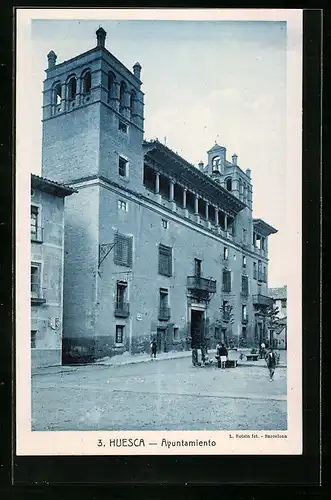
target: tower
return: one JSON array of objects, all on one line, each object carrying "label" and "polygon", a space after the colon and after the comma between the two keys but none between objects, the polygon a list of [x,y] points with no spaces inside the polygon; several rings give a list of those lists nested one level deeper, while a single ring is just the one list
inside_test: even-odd
[{"label": "tower", "polygon": [[86,360],[95,358],[97,352],[103,352],[108,345],[110,333],[109,322],[99,320],[112,303],[110,280],[115,278],[115,272],[108,261],[107,276],[102,283],[100,279],[100,256],[103,250],[112,248],[116,232],[128,233],[124,210],[120,221],[117,215],[119,197],[123,194],[121,203],[125,206],[125,194],[132,190],[138,192],[143,189],[143,149],[144,96],[141,90],[141,65],[135,62],[132,72],[105,48],[106,32],[101,26],[96,32],[96,47],[57,65],[57,55],[52,50],[48,55],[48,66],[44,83],[42,171],[45,177],[69,184],[77,189],[77,194],[66,204],[65,221],[65,240],[63,334],[63,361],[73,362],[77,356]]}]

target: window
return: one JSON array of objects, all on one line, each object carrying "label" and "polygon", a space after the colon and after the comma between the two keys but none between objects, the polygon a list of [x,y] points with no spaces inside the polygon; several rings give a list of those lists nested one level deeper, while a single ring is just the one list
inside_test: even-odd
[{"label": "window", "polygon": [[59,83],[55,85],[54,90],[53,99],[53,103],[56,105],[60,105],[62,101],[62,87],[60,83]]},{"label": "window", "polygon": [[258,279],[259,281],[263,281],[262,270],[262,262],[260,261],[258,261]]},{"label": "window", "polygon": [[34,206],[31,206],[31,240],[35,241],[39,239],[40,235],[40,229],[38,224],[39,220],[39,211],[38,207]]},{"label": "window", "polygon": [[215,156],[212,160],[212,170],[215,171],[220,171],[220,166],[221,158],[219,156]]},{"label": "window", "polygon": [[242,318],[243,320],[247,320],[247,307],[246,305],[242,305]]},{"label": "window", "polygon": [[248,276],[242,276],[242,284],[241,291],[242,295],[247,296],[248,296]]},{"label": "window", "polygon": [[113,85],[113,84],[115,80],[115,76],[110,70],[108,73],[108,80],[107,85],[109,93],[111,92]]},{"label": "window", "polygon": [[281,299],[281,308],[285,310],[286,310],[287,306],[287,302],[286,299]]},{"label": "window", "polygon": [[253,278],[256,279],[257,279],[257,265],[255,261],[253,264]]},{"label": "window", "polygon": [[116,232],[115,236],[114,257],[114,263],[121,266],[132,267],[132,247],[133,237],[123,235]]},{"label": "window", "polygon": [[246,244],[247,242],[247,231],[244,227],[243,229],[243,243]]},{"label": "window", "polygon": [[227,270],[223,270],[223,280],[222,278],[223,288],[222,286],[223,292],[229,293],[230,291],[231,293],[231,271]]},{"label": "window", "polygon": [[226,181],[226,188],[228,191],[232,191],[232,179],[230,178],[229,177]]},{"label": "window", "polygon": [[124,325],[116,325],[115,343],[118,344],[123,344],[124,342]]},{"label": "window", "polygon": [[35,298],[40,298],[41,296],[41,265],[39,264],[32,264],[31,267],[31,296]]},{"label": "window", "polygon": [[125,98],[126,86],[124,82],[122,81],[120,85],[120,112],[122,112],[125,104]]},{"label": "window", "polygon": [[201,277],[201,265],[202,261],[198,259],[194,259],[194,269],[195,267],[194,275],[197,277]]},{"label": "window", "polygon": [[173,332],[173,339],[176,340],[174,341],[179,340],[179,329],[178,327],[174,327]]},{"label": "window", "polygon": [[160,244],[159,247],[159,263],[158,270],[159,274],[170,277],[172,276],[172,248]]},{"label": "window", "polygon": [[223,254],[223,256],[224,260],[228,260],[228,247],[224,247]]},{"label": "window", "polygon": [[263,236],[261,239],[261,249],[264,250],[265,250],[265,239]]},{"label": "window", "polygon": [[267,275],[266,266],[264,266],[263,269],[263,280],[266,284],[267,282]]},{"label": "window", "polygon": [[71,100],[75,99],[76,95],[77,82],[75,77],[71,77],[68,83],[68,99]]},{"label": "window", "polygon": [[123,309],[126,301],[125,298],[126,300],[127,283],[125,282],[117,282],[116,291],[116,308],[119,309]]},{"label": "window", "polygon": [[124,158],[120,156],[119,159],[118,170],[118,174],[123,177],[127,177],[128,173],[128,161]]},{"label": "window", "polygon": [[120,210],[127,211],[128,207],[127,202],[126,202],[122,200],[118,200],[118,209]]},{"label": "window", "polygon": [[166,219],[162,219],[162,224],[163,228],[167,229],[168,227],[168,221]]},{"label": "window", "polygon": [[127,130],[128,128],[126,124],[120,120],[119,123],[119,127],[118,125],[119,130],[125,133],[127,133]]},{"label": "window", "polygon": [[163,288],[161,288],[159,292],[160,308],[160,309],[164,309],[168,307],[168,290]]},{"label": "window", "polygon": [[246,326],[243,326],[242,329],[242,335],[243,339],[246,339],[247,335],[247,330]]},{"label": "window", "polygon": [[83,93],[85,94],[90,93],[91,87],[91,73],[92,72],[88,71],[84,74],[83,79]]},{"label": "window", "polygon": [[31,348],[36,348],[36,339],[37,331],[35,330],[31,330]]},{"label": "window", "polygon": [[243,269],[244,268],[246,268],[247,264],[247,259],[245,255],[243,255],[242,262]]},{"label": "window", "polygon": [[134,90],[130,92],[130,111],[131,117],[134,114],[135,110],[135,104],[136,94]]}]

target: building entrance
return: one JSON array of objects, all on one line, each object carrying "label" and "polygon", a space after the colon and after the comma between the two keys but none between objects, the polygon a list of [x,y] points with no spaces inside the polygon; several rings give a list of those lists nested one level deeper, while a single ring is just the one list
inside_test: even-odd
[{"label": "building entrance", "polygon": [[167,352],[166,333],[166,328],[164,327],[161,327],[157,328],[156,343],[157,341],[157,351],[158,353]]},{"label": "building entrance", "polygon": [[194,348],[200,348],[204,341],[204,311],[200,311],[192,309],[191,312],[191,347]]}]

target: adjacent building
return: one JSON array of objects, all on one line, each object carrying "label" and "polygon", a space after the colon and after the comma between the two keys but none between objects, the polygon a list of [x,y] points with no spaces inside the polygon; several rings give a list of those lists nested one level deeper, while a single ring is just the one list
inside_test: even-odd
[{"label": "adjacent building", "polygon": [[236,345],[259,345],[263,339],[262,322],[255,313],[257,306],[273,304],[268,295],[268,237],[278,231],[262,219],[253,218],[253,191],[251,171],[241,169],[236,154],[229,158],[225,147],[215,143],[207,153],[206,160],[194,166],[158,140],[144,141],[144,95],[142,91],[141,66],[137,62],[131,71],[105,48],[106,31],[99,27],[96,47],[57,65],[54,51],[49,52],[43,96],[43,175],[75,187],[77,191],[66,202],[63,343],[63,361],[91,360],[128,351],[134,353],[148,351],[151,338],[156,338],[159,351],[186,349],[204,344],[210,346],[220,339]]},{"label": "adjacent building", "polygon": [[66,197],[74,193],[74,189],[32,174],[31,179],[31,343],[32,367],[52,365],[62,364],[63,273],[64,251],[64,201]]},{"label": "adjacent building", "polygon": [[281,349],[287,349],[287,287],[285,284],[284,286],[275,288],[269,288],[269,296],[273,299],[274,305],[279,311],[277,315],[278,319],[277,326],[274,331],[273,339],[276,348]]}]

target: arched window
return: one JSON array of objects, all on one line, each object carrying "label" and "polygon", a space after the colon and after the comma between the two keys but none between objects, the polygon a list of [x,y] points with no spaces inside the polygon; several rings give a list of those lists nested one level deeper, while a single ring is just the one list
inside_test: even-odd
[{"label": "arched window", "polygon": [[233,179],[229,178],[227,179],[226,180],[226,188],[228,191],[232,191],[232,180]]},{"label": "arched window", "polygon": [[131,117],[134,114],[135,110],[135,104],[136,94],[134,90],[132,90],[130,94],[130,109]]},{"label": "arched window", "polygon": [[58,105],[60,105],[62,101],[62,87],[60,83],[59,83],[57,84],[56,84],[53,90],[53,104]]},{"label": "arched window", "polygon": [[115,75],[110,71],[108,73],[108,91],[110,92],[112,89],[115,79]]},{"label": "arched window", "polygon": [[83,79],[83,93],[85,94],[90,93],[91,87],[91,73],[92,72],[88,71],[84,74]]},{"label": "arched window", "polygon": [[220,164],[221,158],[219,156],[215,156],[212,160],[212,169],[213,171],[217,170],[215,171],[220,171]]},{"label": "arched window", "polygon": [[77,90],[77,82],[75,76],[71,77],[68,83],[68,99],[71,100],[75,99]]},{"label": "arched window", "polygon": [[122,81],[120,85],[120,109],[124,107],[125,102],[125,98],[126,84]]}]

